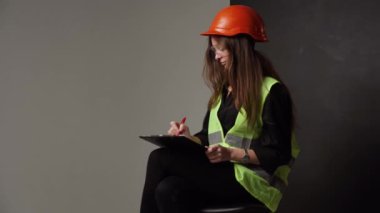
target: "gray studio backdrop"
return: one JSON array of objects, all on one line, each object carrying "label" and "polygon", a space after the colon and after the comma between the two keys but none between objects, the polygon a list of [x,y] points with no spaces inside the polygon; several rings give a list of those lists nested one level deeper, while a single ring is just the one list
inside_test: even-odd
[{"label": "gray studio backdrop", "polygon": [[0,0],[0,213],[117,213],[138,213],[148,153],[156,147],[138,139],[138,135],[144,134],[165,133],[171,120],[179,120],[183,116],[188,116],[188,124],[194,132],[200,130],[209,94],[208,88],[204,85],[201,75],[206,39],[198,35],[207,28],[213,16],[220,8],[229,5],[229,1],[181,0],[140,1],[111,0],[104,1],[84,0]]}]

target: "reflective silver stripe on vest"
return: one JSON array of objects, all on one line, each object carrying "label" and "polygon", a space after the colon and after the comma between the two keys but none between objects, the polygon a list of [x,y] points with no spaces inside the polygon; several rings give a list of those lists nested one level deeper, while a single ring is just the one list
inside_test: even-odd
[{"label": "reflective silver stripe on vest", "polygon": [[246,149],[250,149],[251,139],[246,138],[242,138],[238,136],[228,134],[226,138],[226,143],[227,143],[233,147],[241,148]]},{"label": "reflective silver stripe on vest", "polygon": [[222,135],[221,131],[219,131],[209,134],[208,135],[209,145],[220,143],[222,142]]},{"label": "reflective silver stripe on vest", "polygon": [[277,189],[282,193],[285,191],[286,187],[286,185],[283,180],[276,176],[273,176],[271,175],[261,168],[256,166],[252,166],[244,165],[246,166],[252,170],[259,176],[264,179],[273,187]]},{"label": "reflective silver stripe on vest", "polygon": [[273,185],[273,187],[278,189],[281,193],[285,193],[284,192],[286,188],[286,184],[283,181],[283,180],[276,176],[273,176],[272,180],[273,181],[269,182],[272,187]]}]

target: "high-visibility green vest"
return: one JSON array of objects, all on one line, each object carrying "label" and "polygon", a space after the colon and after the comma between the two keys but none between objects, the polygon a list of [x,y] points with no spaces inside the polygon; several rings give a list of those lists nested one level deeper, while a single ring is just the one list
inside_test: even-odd
[{"label": "high-visibility green vest", "polygon": [[[285,188],[288,184],[287,178],[294,160],[299,155],[299,148],[295,139],[294,134],[292,134],[291,146],[292,146],[291,152],[292,158],[288,164],[286,165],[279,166],[272,175],[271,175],[259,167],[239,164],[238,162],[234,162],[234,167],[236,180],[254,197],[263,203],[274,213],[277,209]],[[256,139],[260,136],[262,128],[262,116],[259,116],[253,128],[249,127],[246,117],[246,111],[242,108],[240,109],[233,127],[224,135],[222,126],[218,118],[217,113],[221,103],[221,96],[216,105],[210,111],[208,134],[209,144],[219,144],[226,147],[233,147],[250,149],[251,140]],[[260,115],[262,114],[263,106],[267,96],[272,86],[279,82],[275,79],[270,77],[265,77],[263,81],[261,96]]]}]

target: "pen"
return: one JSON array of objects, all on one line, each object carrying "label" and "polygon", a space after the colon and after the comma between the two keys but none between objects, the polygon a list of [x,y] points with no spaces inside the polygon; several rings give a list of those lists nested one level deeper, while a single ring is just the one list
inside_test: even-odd
[{"label": "pen", "polygon": [[185,117],[187,116],[183,117],[180,123],[180,124],[184,124],[185,123],[187,118]]},{"label": "pen", "polygon": [[[185,117],[187,116],[183,117],[178,127],[179,129],[180,125],[181,125],[185,124],[187,118]],[[183,130],[178,133],[181,134],[182,134],[184,130]]]}]

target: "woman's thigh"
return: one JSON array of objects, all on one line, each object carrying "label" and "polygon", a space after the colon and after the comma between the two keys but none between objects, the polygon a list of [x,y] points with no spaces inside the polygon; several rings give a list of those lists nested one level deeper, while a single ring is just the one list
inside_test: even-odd
[{"label": "woman's thigh", "polygon": [[[207,202],[232,202],[235,200],[239,199],[239,201],[255,201],[247,191],[236,181],[234,171],[233,163],[229,162],[217,163],[210,163],[204,153],[189,153],[172,150],[165,148],[160,148],[152,152],[149,159],[149,163],[154,170],[156,174],[160,175],[159,180],[160,181],[169,176],[177,176],[181,178],[194,188],[193,192],[197,192],[198,196]],[[155,174],[152,171],[151,174]]]}]

